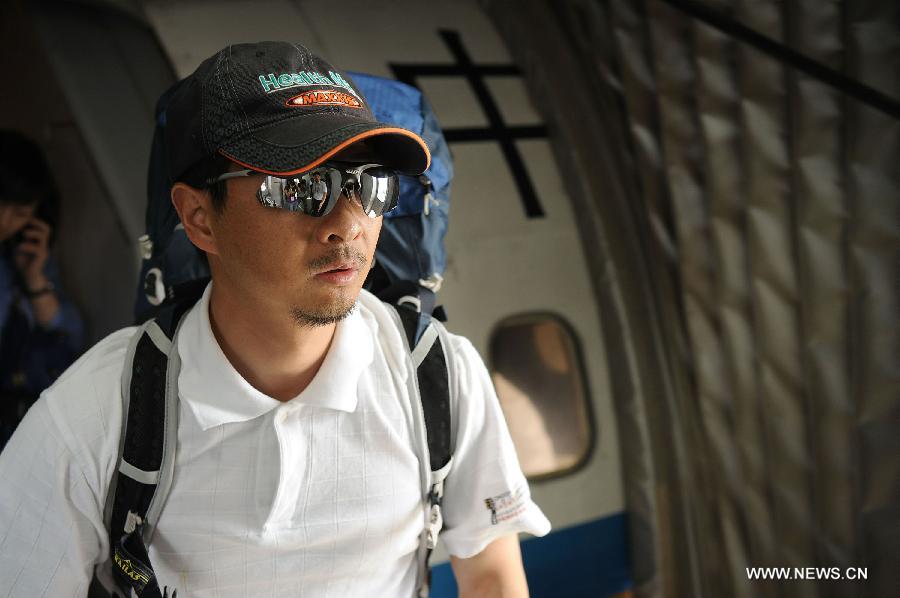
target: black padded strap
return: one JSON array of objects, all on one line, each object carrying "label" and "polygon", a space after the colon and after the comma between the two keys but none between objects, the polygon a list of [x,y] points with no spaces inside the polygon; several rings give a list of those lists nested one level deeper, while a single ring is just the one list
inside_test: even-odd
[{"label": "black padded strap", "polygon": [[436,319],[442,322],[447,322],[447,315],[445,307],[443,305],[439,305],[434,308],[432,312],[432,316]]},{"label": "black padded strap", "polygon": [[451,424],[448,370],[442,343],[438,337],[417,370],[417,374],[427,434],[431,471],[437,471],[448,463],[451,457]]},{"label": "black padded strap", "polygon": [[165,391],[168,356],[159,349],[145,330],[136,347],[131,366],[130,397],[124,433],[123,450],[116,476],[115,493],[109,527],[110,553],[114,578],[119,588],[129,597],[131,588],[142,598],[161,598],[158,585],[140,536],[140,524],[126,533],[125,528],[130,513],[144,520],[156,490],[156,482],[149,478],[141,481],[121,471],[126,464],[148,474],[161,471],[165,418]]},{"label": "black padded strap", "polygon": [[[451,438],[451,423],[449,377],[446,354],[439,334],[418,367],[416,372],[424,416],[429,451],[431,471],[437,471],[448,463],[452,455]],[[424,328],[440,325],[428,315],[402,305],[394,307],[400,317],[411,352],[415,352],[418,346],[418,339],[428,338],[428,335],[418,333],[424,322]]]},{"label": "black padded strap", "polygon": [[[196,302],[203,291],[195,286],[188,295],[161,307],[151,324],[141,330],[130,364],[130,376],[122,452],[115,477],[109,528],[110,554],[114,578],[120,590],[130,597],[132,589],[140,598],[163,598],[142,536],[143,526],[158,486],[160,473],[164,467],[163,459],[167,417],[166,389],[169,360],[166,348],[158,346],[173,342],[178,324],[183,316]],[[159,337],[160,330],[166,339]],[[151,334],[157,326],[159,330]]]},{"label": "black padded strap", "polygon": [[402,306],[393,306],[399,315],[407,341],[411,351],[415,349],[416,344],[417,330],[421,314],[412,309]]},{"label": "black padded strap", "polygon": [[[398,308],[413,312],[416,316],[414,320],[409,315],[403,320],[410,346],[415,347],[436,312],[443,317],[442,321],[446,321],[446,315],[442,307],[435,307],[436,301],[436,293],[412,281],[402,280],[394,283],[378,292],[378,296],[381,300]],[[412,337],[408,324],[414,321],[417,325]]]},{"label": "black padded strap", "polygon": [[[167,355],[156,346],[148,334],[144,333],[137,345],[132,364],[129,407],[124,434],[123,451],[121,460],[144,472],[158,472],[162,464],[165,412],[165,390],[167,367]],[[118,470],[110,527],[110,550],[114,549],[115,543],[123,536],[127,515],[130,511],[144,519],[156,489],[156,484],[143,483]]]}]

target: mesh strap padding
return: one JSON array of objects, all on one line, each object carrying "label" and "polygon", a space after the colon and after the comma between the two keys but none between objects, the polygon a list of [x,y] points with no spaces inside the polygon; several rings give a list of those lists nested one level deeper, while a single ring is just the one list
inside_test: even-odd
[{"label": "mesh strap padding", "polygon": [[[449,380],[446,357],[439,335],[417,369],[416,373],[425,422],[431,470],[436,472],[449,462],[451,455],[451,426]],[[420,319],[427,318],[429,327],[438,325],[429,316],[399,305],[395,308],[399,315],[412,351],[416,349],[416,339],[420,323]]]},{"label": "mesh strap padding", "polygon": [[[123,432],[122,452],[114,480],[114,495],[109,523],[110,555],[112,560],[114,577],[119,588],[129,596],[132,589],[143,598],[159,598],[161,595],[142,535],[144,525],[138,525],[136,529],[125,530],[129,511],[145,522],[158,486],[137,480],[121,471],[159,472],[172,463],[163,464],[163,458],[174,460],[174,454],[165,455],[167,415],[166,393],[169,356],[156,345],[147,329],[152,323],[142,328],[130,363],[124,366],[131,369],[126,404],[127,410]],[[170,342],[174,339],[177,326],[182,317],[200,295],[192,293],[191,297],[163,307],[156,316],[155,323]]]},{"label": "mesh strap padding", "polygon": [[446,359],[440,339],[435,342],[417,370],[417,375],[423,408],[428,442],[431,471],[437,471],[449,462],[451,455],[451,432],[449,386]]}]

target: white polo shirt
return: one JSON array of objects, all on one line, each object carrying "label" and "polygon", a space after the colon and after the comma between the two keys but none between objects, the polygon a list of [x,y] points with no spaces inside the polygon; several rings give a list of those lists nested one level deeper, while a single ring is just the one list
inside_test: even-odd
[{"label": "white polo shirt", "polygon": [[[400,332],[382,303],[364,291],[353,314],[337,325],[335,337],[318,374],[300,395],[284,404],[254,389],[228,362],[210,330],[207,289],[202,299],[187,315],[177,339],[183,366],[179,377],[180,409],[175,476],[149,551],[159,581],[186,597],[411,596],[415,585],[417,548],[424,521],[419,466],[411,435],[412,417],[406,383],[405,350]],[[108,541],[101,514],[114,470],[121,430],[121,378],[128,341],[137,329],[127,328],[108,336],[75,363],[34,405],[0,457],[0,597],[85,596],[95,564],[100,566],[101,578],[109,579]],[[543,536],[551,525],[531,499],[487,371],[472,345],[462,337],[450,335],[456,376],[451,382],[454,464],[445,484],[443,541],[449,553],[462,557],[474,556],[496,537],[521,530]]]}]

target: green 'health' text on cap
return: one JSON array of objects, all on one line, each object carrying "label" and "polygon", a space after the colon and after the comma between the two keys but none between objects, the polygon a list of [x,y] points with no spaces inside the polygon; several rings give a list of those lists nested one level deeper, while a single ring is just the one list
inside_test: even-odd
[{"label": "green 'health' text on cap", "polygon": [[296,87],[305,87],[317,85],[324,85],[340,87],[346,89],[359,99],[359,96],[349,84],[340,74],[333,71],[328,71],[328,77],[318,72],[308,71],[302,71],[295,73],[285,73],[276,76],[273,72],[266,75],[259,75],[259,80],[263,88],[266,93],[271,93],[280,89]]}]

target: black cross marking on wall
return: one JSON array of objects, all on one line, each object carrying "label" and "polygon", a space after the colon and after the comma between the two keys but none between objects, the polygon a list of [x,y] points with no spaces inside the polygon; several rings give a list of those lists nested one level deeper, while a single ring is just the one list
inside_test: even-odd
[{"label": "black cross marking on wall", "polygon": [[439,30],[439,34],[454,57],[455,63],[447,64],[418,64],[390,63],[395,78],[416,87],[416,77],[466,77],[488,120],[488,127],[458,128],[447,128],[443,130],[447,143],[495,141],[499,143],[529,218],[544,217],[544,211],[538,199],[524,163],[514,141],[520,139],[547,138],[547,133],[544,125],[528,126],[506,126],[498,108],[484,81],[486,76],[521,76],[519,69],[513,65],[501,64],[474,64],[462,44],[458,31]]}]

